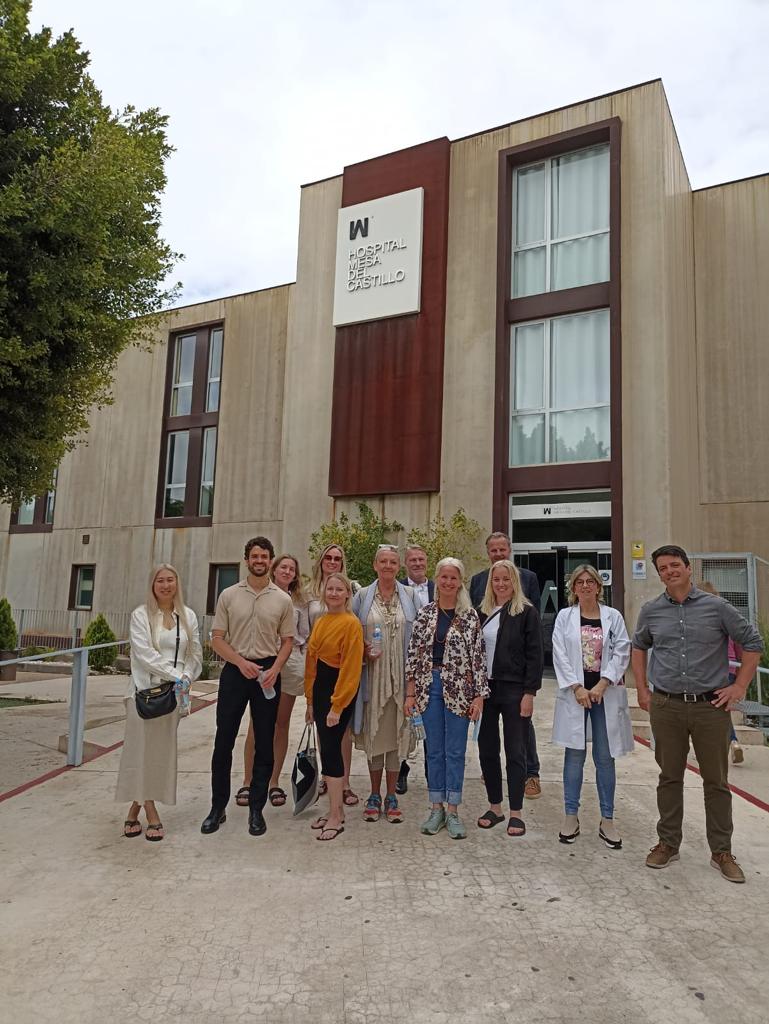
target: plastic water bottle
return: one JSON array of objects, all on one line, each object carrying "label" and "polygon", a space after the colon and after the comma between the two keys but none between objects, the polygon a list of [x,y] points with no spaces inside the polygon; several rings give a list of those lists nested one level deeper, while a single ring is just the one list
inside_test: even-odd
[{"label": "plastic water bottle", "polygon": [[190,681],[185,678],[181,678],[176,680],[174,688],[177,700],[177,706],[182,714],[190,714]]},{"label": "plastic water bottle", "polygon": [[[266,688],[262,687],[262,691],[265,698],[269,700],[274,699],[276,695],[276,691],[273,685]],[[257,682],[261,685],[263,679],[266,674],[266,670],[262,670],[257,678]]]},{"label": "plastic water bottle", "polygon": [[410,722],[416,741],[423,741],[426,737],[422,716],[420,713],[416,712],[410,716]]},{"label": "plastic water bottle", "polygon": [[378,624],[374,626],[370,647],[370,657],[378,657],[382,652],[382,632],[381,628]]}]

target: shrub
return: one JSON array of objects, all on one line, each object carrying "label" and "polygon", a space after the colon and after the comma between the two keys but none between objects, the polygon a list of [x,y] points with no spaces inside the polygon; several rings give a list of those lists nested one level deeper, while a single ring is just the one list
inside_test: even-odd
[{"label": "shrub", "polygon": [[480,540],[482,533],[482,526],[468,515],[460,506],[447,521],[439,511],[425,529],[417,528],[410,530],[407,536],[407,543],[421,546],[426,551],[428,560],[428,575],[433,577],[435,566],[443,557],[453,556],[463,561],[468,577],[485,563]]},{"label": "shrub", "polygon": [[0,650],[9,651],[15,651],[18,643],[18,634],[12,614],[11,606],[6,598],[0,599]]},{"label": "shrub", "polygon": [[311,563],[315,562],[323,549],[330,544],[338,544],[345,552],[348,576],[362,585],[366,585],[374,580],[373,562],[378,544],[390,542],[389,534],[395,534],[405,529],[400,523],[377,517],[376,513],[364,502],[357,502],[358,520],[353,520],[343,511],[337,520],[322,524],[311,536],[309,554]]},{"label": "shrub", "polygon": [[[94,620],[90,623],[83,638],[83,645],[88,646],[107,643],[114,643],[117,638],[103,615],[99,613]],[[89,651],[88,658],[89,666],[96,671],[102,671],[114,665],[118,655],[117,647],[109,647],[96,650]]]}]

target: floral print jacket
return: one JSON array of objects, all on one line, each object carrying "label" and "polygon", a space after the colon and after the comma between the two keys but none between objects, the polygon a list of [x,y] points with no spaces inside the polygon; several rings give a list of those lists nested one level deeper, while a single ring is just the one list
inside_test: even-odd
[{"label": "floral print jacket", "polygon": [[[491,695],[487,677],[485,647],[479,618],[476,611],[471,608],[457,613],[447,633],[444,658],[440,671],[446,707],[456,715],[465,716],[473,699]],[[438,616],[438,604],[433,601],[424,606],[416,616],[408,649],[405,673],[407,681],[414,680],[417,711],[421,713],[427,708],[433,665],[433,646]]]}]

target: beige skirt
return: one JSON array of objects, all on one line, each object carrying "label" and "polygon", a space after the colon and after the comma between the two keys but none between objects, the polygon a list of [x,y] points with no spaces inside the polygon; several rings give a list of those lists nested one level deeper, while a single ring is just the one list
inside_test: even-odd
[{"label": "beige skirt", "polygon": [[299,649],[293,649],[281,671],[281,693],[297,697],[304,695],[305,656]]},{"label": "beige skirt", "polygon": [[176,805],[177,769],[177,731],[180,715],[176,712],[157,718],[145,720],[138,715],[134,698],[130,697],[126,699],[126,729],[119,770],[115,799],[120,802],[133,801],[143,803],[148,800],[171,805]]}]

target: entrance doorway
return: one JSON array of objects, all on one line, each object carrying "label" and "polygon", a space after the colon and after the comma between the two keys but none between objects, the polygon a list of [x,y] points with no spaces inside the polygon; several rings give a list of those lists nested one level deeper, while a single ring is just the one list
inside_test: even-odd
[{"label": "entrance doorway", "polygon": [[543,625],[546,659],[551,664],[552,652],[552,631],[556,615],[567,603],[566,585],[569,575],[579,564],[590,564],[598,570],[604,582],[604,602],[610,606],[612,602],[611,506],[609,491],[511,495],[510,504],[510,532],[515,563],[536,573],[541,593],[539,610]]}]

